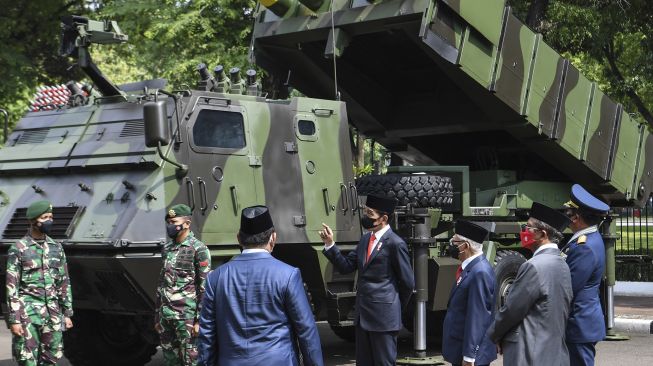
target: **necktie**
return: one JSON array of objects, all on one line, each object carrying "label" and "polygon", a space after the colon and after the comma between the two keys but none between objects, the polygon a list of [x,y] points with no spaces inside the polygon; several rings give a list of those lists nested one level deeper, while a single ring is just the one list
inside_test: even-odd
[{"label": "necktie", "polygon": [[375,235],[373,234],[372,234],[369,240],[367,251],[366,260],[365,262],[366,264],[369,260],[374,247],[374,242],[376,239]]},{"label": "necktie", "polygon": [[459,284],[461,277],[462,271],[462,267],[460,264],[458,268],[457,267],[456,278],[456,284]]}]

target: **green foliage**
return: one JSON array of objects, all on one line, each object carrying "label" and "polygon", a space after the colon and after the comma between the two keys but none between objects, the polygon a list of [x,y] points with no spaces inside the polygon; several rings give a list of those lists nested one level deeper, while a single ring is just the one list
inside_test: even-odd
[{"label": "green foliage", "polygon": [[[75,70],[67,71],[69,65],[58,56],[59,40],[57,36],[60,30],[60,17],[69,13],[82,14],[86,11],[83,5],[83,0],[36,0],[24,1],[0,0],[0,85],[0,107],[8,110],[12,127],[24,113],[37,86],[44,84],[61,83],[80,75]],[[0,145],[2,142],[2,128],[0,128]]]},{"label": "green foliage", "polygon": [[[547,43],[571,60],[572,64],[585,74],[589,79],[598,83],[601,89],[617,101],[623,104],[628,112],[636,112],[653,126],[652,106],[653,101],[653,1],[646,0],[551,0],[544,18],[544,23],[541,29]],[[511,0],[515,13],[525,20],[530,5],[534,0]]]},{"label": "green foliage", "polygon": [[377,143],[372,143],[372,140],[366,139],[364,142],[364,156],[363,160],[364,164],[359,168],[355,163],[353,167],[355,177],[359,177],[374,174],[380,174],[385,173],[386,169],[385,159],[388,151],[381,145]]},{"label": "green foliage", "polygon": [[[147,0],[136,1],[126,0],[105,0],[97,15],[118,21],[123,31],[129,35],[129,47],[115,47],[110,52],[114,55],[106,61],[117,59],[124,65],[104,71],[110,78],[117,79],[129,74],[131,80],[141,80],[145,78],[166,78],[172,86],[193,85],[197,82],[196,66],[204,61],[212,71],[214,65],[223,64],[227,70],[235,65],[242,69],[248,67],[247,56],[253,20],[253,9],[256,3],[252,0],[203,0],[193,1]],[[105,65],[98,62],[101,68]]]},{"label": "green foliage", "polygon": [[374,171],[372,164],[367,164],[360,168],[354,166],[354,176],[356,177],[360,177],[368,175],[371,175]]}]

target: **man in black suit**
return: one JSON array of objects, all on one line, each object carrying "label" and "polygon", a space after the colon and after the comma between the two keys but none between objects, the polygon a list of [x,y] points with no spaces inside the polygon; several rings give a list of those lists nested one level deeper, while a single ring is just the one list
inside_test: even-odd
[{"label": "man in black suit", "polygon": [[323,223],[324,230],[320,231],[320,235],[325,245],[324,254],[343,275],[358,270],[358,284],[356,302],[356,361],[359,366],[395,365],[397,355],[397,334],[402,327],[401,314],[414,290],[414,278],[406,243],[390,229],[388,221],[396,206],[396,200],[369,195],[366,202],[365,213],[361,220],[361,225],[369,231],[362,236],[355,250],[343,255],[335,244],[332,230]]}]

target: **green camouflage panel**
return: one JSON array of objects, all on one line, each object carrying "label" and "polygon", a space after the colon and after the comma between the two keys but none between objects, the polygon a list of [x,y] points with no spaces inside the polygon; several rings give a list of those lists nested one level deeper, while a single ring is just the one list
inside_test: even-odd
[{"label": "green camouflage panel", "polygon": [[[356,212],[351,209],[354,193],[351,188],[354,183],[351,165],[347,119],[344,106],[341,102],[303,98],[294,98],[286,102],[262,103],[262,99],[253,97],[199,92],[184,102],[188,107],[182,114],[188,117],[181,123],[185,143],[174,153],[175,160],[189,165],[189,173],[180,179],[166,181],[166,202],[188,204],[193,210],[193,229],[206,242],[232,246],[237,255],[236,237],[242,208],[262,203],[269,207],[279,238],[279,244],[320,243],[317,233],[323,222],[332,226],[343,241],[353,241],[360,231],[354,224],[357,220]],[[212,127],[212,118],[224,118],[236,135],[230,136],[226,128]],[[334,161],[331,156],[339,157]]]},{"label": "green camouflage panel", "polygon": [[[277,246],[276,255],[292,257],[300,250],[313,259],[315,268],[299,261],[316,273],[311,285],[325,292],[316,248],[321,242],[317,233],[323,221],[333,227],[339,242],[356,242],[360,236],[356,206],[358,199],[354,185],[346,108],[343,102],[296,97],[286,101],[269,101],[259,97],[194,91],[193,95],[180,98],[176,108],[171,98],[167,98],[171,130],[176,131],[177,116],[181,126],[181,143],[164,146],[162,153],[166,158],[189,165],[191,170],[182,177],[176,176],[176,168],[159,157],[156,150],[144,145],[142,104],[132,102],[102,103],[56,111],[26,113],[10,136],[10,141],[0,152],[0,226],[5,229],[2,241],[6,243],[19,223],[15,217],[17,210],[38,199],[50,199],[56,212],[71,211],[66,220],[59,220],[61,237],[69,254],[75,292],[85,294],[76,299],[76,307],[109,311],[151,312],[155,305],[157,278],[146,274],[159,271],[161,263],[155,255],[166,241],[164,227],[159,224],[167,206],[182,202],[193,208],[192,229],[212,251],[213,263],[220,264],[240,252],[236,239],[240,210],[248,205],[265,204],[270,207],[278,234],[278,244],[310,245],[298,248]],[[213,146],[201,136],[208,136],[219,143],[229,130],[195,125],[212,122],[203,115],[213,113],[232,116],[243,129],[244,145],[238,148]],[[86,249],[112,252],[114,261],[87,255],[76,256],[76,251]],[[99,277],[104,285],[99,287],[94,279]]]},{"label": "green camouflage panel", "polygon": [[62,329],[54,330],[51,324],[41,324],[30,322],[23,325],[24,336],[20,337],[14,335],[12,339],[12,354],[19,366],[33,366],[56,365],[63,355]]},{"label": "green camouflage panel", "polygon": [[209,251],[205,244],[196,238],[191,231],[182,243],[177,243],[173,240],[168,241],[162,249],[163,267],[160,274],[157,292],[157,319],[176,320],[189,320],[198,321],[202,298],[205,291],[205,282],[211,267],[211,260]]},{"label": "green camouflage panel", "polygon": [[9,248],[7,257],[6,280],[7,301],[9,310],[8,323],[13,324],[23,323],[49,324],[54,331],[60,331],[63,326],[63,317],[72,317],[73,313],[72,300],[72,295],[65,255],[62,246],[47,236],[41,244],[28,235],[24,237]]},{"label": "green camouflage panel", "polygon": [[[472,145],[491,145],[494,150],[504,150],[507,158],[498,168],[523,170],[521,175],[578,182],[614,205],[641,205],[651,193],[650,174],[643,149],[650,133],[606,96],[571,64],[543,42],[541,35],[535,33],[514,16],[504,0],[388,0],[371,3],[333,1],[333,13],[326,11],[311,15],[280,13],[263,1],[254,30],[256,62],[280,78],[292,70],[291,84],[311,96],[324,98],[335,94],[333,76],[338,75],[338,91],[348,103],[348,111],[354,125],[401,157],[415,164],[430,160],[443,165],[472,165],[477,156],[470,153],[447,154],[462,141]],[[508,157],[516,155],[529,157],[531,169]],[[335,53],[339,58],[334,68],[331,58]]]},{"label": "green camouflage panel", "polygon": [[192,337],[192,331],[194,324],[194,320],[182,319],[160,319],[159,323],[163,331],[159,335],[161,347],[163,352],[164,362],[166,366],[193,366],[197,364],[197,356],[196,337]]}]

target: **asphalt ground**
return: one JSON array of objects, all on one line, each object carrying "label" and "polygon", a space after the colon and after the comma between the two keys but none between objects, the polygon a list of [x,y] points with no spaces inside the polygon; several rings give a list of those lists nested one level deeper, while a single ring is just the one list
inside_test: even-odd
[{"label": "asphalt ground", "polygon": [[[621,366],[630,364],[647,365],[653,364],[653,335],[625,334],[631,336],[629,341],[600,342],[597,347],[596,366]],[[355,359],[354,344],[342,340],[333,334],[325,322],[319,322],[318,327],[322,343],[323,353],[325,360],[325,365],[332,366],[338,366],[355,365]],[[644,319],[653,319],[653,298],[615,297],[615,313],[617,317]],[[11,358],[11,335],[5,327],[0,326],[0,366],[11,366],[16,364]],[[401,332],[399,339],[399,356],[412,356],[412,335],[407,332]],[[164,366],[163,358],[160,350],[146,366]],[[440,345],[428,343],[429,356],[440,356]],[[71,364],[63,358],[58,365],[68,366]],[[501,358],[491,364],[497,366],[503,365]]]}]

